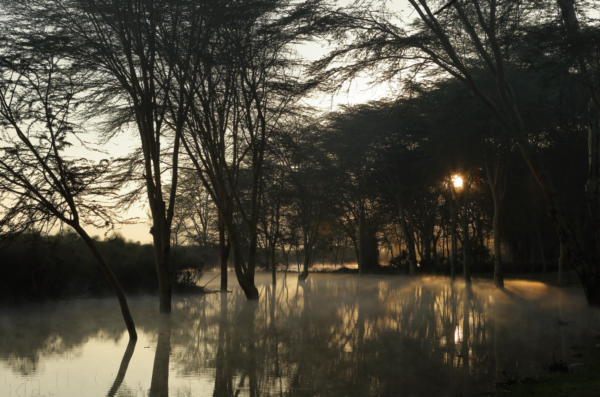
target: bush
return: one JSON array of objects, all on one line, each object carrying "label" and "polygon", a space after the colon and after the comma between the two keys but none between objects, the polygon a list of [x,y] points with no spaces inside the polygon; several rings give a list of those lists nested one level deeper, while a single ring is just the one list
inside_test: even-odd
[{"label": "bush", "polygon": [[[23,235],[1,246],[0,254],[3,259],[0,268],[0,300],[49,299],[60,299],[74,297],[107,295],[113,293],[104,274],[84,242],[75,233],[64,233],[44,238],[30,235]],[[130,242],[118,236],[104,241],[95,238],[98,248],[111,268],[126,293],[152,293],[158,290],[153,245]],[[197,246],[171,247],[174,279],[190,283],[193,278],[181,278],[187,269],[194,273],[194,279],[199,279],[207,266],[207,262],[214,258],[216,250],[212,248],[204,250]]]}]

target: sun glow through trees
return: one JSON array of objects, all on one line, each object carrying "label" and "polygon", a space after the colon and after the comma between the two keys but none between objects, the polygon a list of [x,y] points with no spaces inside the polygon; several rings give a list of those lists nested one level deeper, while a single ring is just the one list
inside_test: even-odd
[{"label": "sun glow through trees", "polygon": [[459,175],[453,175],[452,178],[452,182],[454,187],[457,188],[462,188],[463,186],[463,180],[461,176]]}]

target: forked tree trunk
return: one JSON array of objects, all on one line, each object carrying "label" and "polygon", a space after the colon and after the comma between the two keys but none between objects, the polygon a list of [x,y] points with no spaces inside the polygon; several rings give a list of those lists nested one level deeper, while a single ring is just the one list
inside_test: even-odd
[{"label": "forked tree trunk", "polygon": [[314,227],[311,235],[310,233],[309,224],[304,225],[303,229],[304,251],[305,255],[304,256],[303,269],[302,273],[299,274],[298,279],[300,281],[305,281],[308,276],[308,270],[313,253],[313,248],[318,234],[318,230],[321,218],[321,213],[322,205],[319,205],[315,222]]}]

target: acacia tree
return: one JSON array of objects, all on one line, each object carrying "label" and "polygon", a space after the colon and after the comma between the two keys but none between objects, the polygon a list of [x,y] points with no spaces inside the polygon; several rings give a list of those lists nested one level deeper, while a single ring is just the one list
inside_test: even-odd
[{"label": "acacia tree", "polygon": [[[182,142],[202,181],[217,207],[231,246],[235,274],[248,299],[258,299],[258,291],[254,284],[256,261],[258,225],[262,191],[262,173],[265,151],[272,138],[282,127],[291,106],[303,93],[290,71],[295,65],[291,58],[289,45],[299,39],[301,35],[297,28],[299,21],[312,13],[315,2],[295,3],[285,0],[224,2],[214,6],[220,18],[204,52],[194,54],[199,64],[196,81],[191,87],[195,104],[186,120],[186,130]],[[234,211],[241,218],[248,237],[248,252],[244,258],[241,235],[234,221]],[[244,192],[238,185],[240,171],[247,171],[249,182]],[[241,195],[246,192],[246,199]]]},{"label": "acacia tree", "polygon": [[49,231],[58,223],[68,225],[80,236],[94,256],[105,275],[119,302],[122,314],[131,340],[137,339],[136,329],[123,290],[95,243],[85,230],[83,226],[108,227],[114,223],[118,186],[128,179],[127,166],[123,171],[123,161],[111,159],[98,162],[68,157],[65,153],[75,141],[81,141],[82,128],[71,121],[72,108],[86,74],[78,74],[71,64],[57,57],[32,51],[27,55],[21,53],[3,54],[0,58],[0,197],[1,206],[0,233],[5,237],[25,231],[33,227],[44,228]]},{"label": "acacia tree", "polygon": [[[507,72],[513,56],[511,49],[523,26],[537,16],[524,13],[525,9],[519,7],[520,2],[497,0],[486,2],[475,0],[464,3],[457,1],[451,2],[436,14],[425,0],[408,0],[420,17],[408,28],[399,27],[388,16],[368,8],[345,13],[337,21],[336,32],[350,32],[355,35],[352,43],[335,51],[315,64],[313,71],[320,74],[321,79],[336,76],[346,79],[355,76],[359,71],[379,69],[386,79],[396,75],[411,67],[417,74],[433,76],[443,73],[451,76],[466,85],[488,110],[503,129],[510,134],[539,185],[546,199],[549,215],[564,245],[566,257],[571,261],[579,276],[590,304],[600,304],[600,276],[598,266],[589,263],[574,235],[551,179],[539,160],[528,138],[529,133],[523,120],[515,94],[509,80]],[[473,72],[484,67],[493,82],[498,97],[493,97],[483,84],[483,80]],[[330,67],[331,63],[343,58],[351,61],[351,66],[335,68]]]},{"label": "acacia tree", "polygon": [[[131,158],[139,167],[141,186],[129,195],[129,203],[135,201],[145,189],[152,219],[151,233],[153,237],[154,249],[159,288],[160,312],[171,311],[171,241],[170,234],[174,213],[178,176],[179,147],[184,115],[191,104],[189,95],[184,97],[182,89],[177,101],[173,100],[172,91],[177,82],[194,75],[194,63],[189,63],[175,71],[171,54],[180,52],[188,54],[203,43],[204,21],[202,12],[204,5],[197,7],[192,3],[166,0],[141,1],[137,0],[118,1],[65,0],[15,2],[11,11],[17,21],[24,25],[36,24],[44,28],[39,35],[54,38],[58,44],[55,50],[90,72],[86,85],[88,112],[106,118],[106,134],[110,137],[130,125],[138,131],[141,146]],[[175,123],[166,123],[170,111],[180,116]],[[168,195],[163,195],[163,189],[167,186]]]}]

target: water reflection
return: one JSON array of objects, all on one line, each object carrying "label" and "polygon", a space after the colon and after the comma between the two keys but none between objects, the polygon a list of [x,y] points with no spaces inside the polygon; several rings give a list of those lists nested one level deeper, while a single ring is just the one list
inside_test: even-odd
[{"label": "water reflection", "polygon": [[[305,282],[282,279],[272,286],[268,274],[260,285],[260,302],[247,302],[242,291],[176,299],[172,315],[156,315],[153,299],[133,299],[131,305],[140,333],[138,344],[128,344],[116,310],[105,301],[83,301],[45,305],[41,310],[1,310],[0,315],[0,373],[6,374],[5,385],[0,384],[0,395],[7,395],[23,382],[38,380],[48,395],[76,396],[108,395],[115,396],[190,396],[211,394],[220,397],[245,396],[378,396],[395,395],[400,391],[416,396],[441,396],[492,391],[503,370],[513,371],[517,365],[523,375],[538,375],[553,356],[571,359],[570,347],[598,328],[598,311],[587,307],[580,291],[559,290],[532,283],[507,283],[507,292],[498,292],[488,284],[465,287],[445,280],[340,276],[313,276]],[[558,319],[569,322],[568,326],[557,326]]]},{"label": "water reflection", "polygon": [[169,393],[169,364],[171,348],[171,314],[159,314],[160,319],[158,335],[158,339],[152,372],[152,377],[149,396],[152,397],[168,397]]},{"label": "water reflection", "polygon": [[137,341],[136,339],[130,339],[126,349],[120,366],[115,379],[112,386],[107,395],[108,397],[112,397],[116,394],[120,387],[124,379],[130,362],[134,352]]}]

